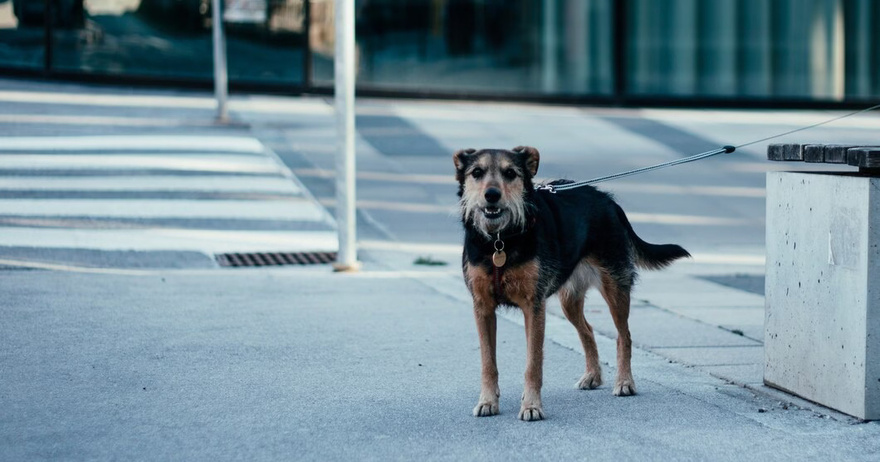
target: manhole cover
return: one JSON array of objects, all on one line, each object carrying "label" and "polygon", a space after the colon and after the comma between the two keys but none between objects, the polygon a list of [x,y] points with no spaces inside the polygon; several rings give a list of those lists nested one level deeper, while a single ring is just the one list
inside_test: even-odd
[{"label": "manhole cover", "polygon": [[239,253],[217,254],[215,257],[219,265],[225,267],[277,266],[286,265],[296,265],[327,264],[336,261],[336,252],[300,252],[298,253]]}]

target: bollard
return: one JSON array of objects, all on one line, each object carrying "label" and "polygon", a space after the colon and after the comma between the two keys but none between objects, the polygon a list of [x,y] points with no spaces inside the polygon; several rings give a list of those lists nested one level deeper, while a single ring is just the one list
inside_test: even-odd
[{"label": "bollard", "polygon": [[360,265],[357,259],[356,236],[356,195],[355,182],[356,162],[354,142],[355,124],[355,93],[354,0],[335,0],[335,54],[334,68],[335,88],[335,109],[337,121],[336,188],[336,215],[339,239],[339,249],[334,267],[334,271],[357,271]]},{"label": "bollard", "polygon": [[212,30],[213,44],[214,78],[215,97],[217,101],[217,113],[216,118],[219,123],[228,123],[227,95],[228,91],[228,81],[226,57],[226,50],[225,37],[222,18],[222,0],[212,0]]}]

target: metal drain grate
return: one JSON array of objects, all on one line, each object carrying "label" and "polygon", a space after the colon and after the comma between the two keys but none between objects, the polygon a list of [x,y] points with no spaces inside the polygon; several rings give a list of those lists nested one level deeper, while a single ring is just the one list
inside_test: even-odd
[{"label": "metal drain grate", "polygon": [[300,253],[239,253],[217,254],[215,257],[219,265],[225,267],[277,266],[284,265],[298,265],[321,264],[333,263],[336,259],[336,252],[302,252]]}]

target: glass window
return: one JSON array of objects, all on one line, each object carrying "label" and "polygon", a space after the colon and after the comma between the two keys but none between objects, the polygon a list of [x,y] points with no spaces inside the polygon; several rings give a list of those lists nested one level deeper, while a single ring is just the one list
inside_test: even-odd
[{"label": "glass window", "polygon": [[226,9],[224,13],[227,41],[227,57],[230,82],[263,82],[301,84],[304,76],[304,53],[306,40],[305,17],[306,13],[304,0],[226,0]]},{"label": "glass window", "polygon": [[849,98],[862,99],[875,99],[880,93],[880,30],[877,26],[880,21],[880,3],[875,0],[848,0],[844,3],[845,57],[845,96]]},{"label": "glass window", "polygon": [[59,70],[75,70],[97,73],[149,76],[153,75],[168,78],[210,78],[212,74],[212,55],[210,27],[210,0],[85,0],[83,20],[71,21],[67,27],[55,29],[53,35],[53,68]]},{"label": "glass window", "polygon": [[[84,12],[79,19],[65,22],[65,27],[55,27],[53,38],[53,69],[75,70],[88,72],[205,80],[213,77],[213,48],[211,25],[211,0],[85,0]],[[301,83],[303,73],[304,15],[302,0],[226,0],[225,18],[228,74],[230,81],[282,82]]]},{"label": "glass window", "polygon": [[778,97],[801,99],[841,100],[848,95],[868,96],[877,93],[878,60],[876,23],[878,6],[873,0],[673,0],[631,0],[628,18],[628,57],[627,88],[630,94],[659,96]]},{"label": "glass window", "polygon": [[[409,90],[425,90],[537,94],[609,94],[613,88],[611,36],[611,0],[361,0],[356,3],[356,26],[358,66],[358,85],[366,87]],[[333,30],[331,1],[314,0],[312,21],[315,81],[326,83],[332,79]]]},{"label": "glass window", "polygon": [[0,67],[32,69],[42,69],[45,65],[45,38],[44,21],[45,3],[40,0],[0,0]]},{"label": "glass window", "polygon": [[[355,0],[358,88],[395,92],[483,94],[502,97],[615,96],[626,102],[627,97],[763,99],[830,101],[868,101],[880,94],[880,2],[874,0]],[[49,71],[78,72],[124,78],[128,76],[210,83],[213,76],[211,0],[0,0],[0,68],[43,70],[50,55]],[[229,82],[302,89],[331,87],[333,78],[334,34],[334,0],[223,0]],[[624,30],[614,31],[615,24],[623,24]],[[46,43],[46,30],[50,31],[51,43]]]}]

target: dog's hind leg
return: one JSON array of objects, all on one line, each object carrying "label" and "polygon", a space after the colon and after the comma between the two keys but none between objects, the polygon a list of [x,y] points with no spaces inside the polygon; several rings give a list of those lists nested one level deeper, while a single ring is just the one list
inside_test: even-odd
[{"label": "dog's hind leg", "polygon": [[518,419],[526,421],[533,421],[545,419],[542,407],[541,395],[543,366],[543,347],[545,332],[545,320],[546,312],[545,305],[542,300],[534,307],[527,304],[521,305],[524,316],[527,345],[527,361],[525,373],[525,384]]},{"label": "dog's hind leg", "polygon": [[585,373],[576,384],[576,388],[584,390],[596,388],[602,384],[601,370],[596,343],[592,329],[584,315],[584,306],[585,294],[587,289],[586,284],[572,285],[567,284],[558,292],[563,312],[568,320],[572,323],[579,335],[584,351],[586,359],[586,366]]},{"label": "dog's hind leg", "polygon": [[630,308],[630,291],[632,286],[630,281],[622,282],[607,272],[603,272],[601,276],[600,292],[607,303],[613,320],[618,332],[617,347],[617,375],[613,391],[614,396],[628,396],[636,394],[636,390],[631,369],[632,343],[628,323]]}]

